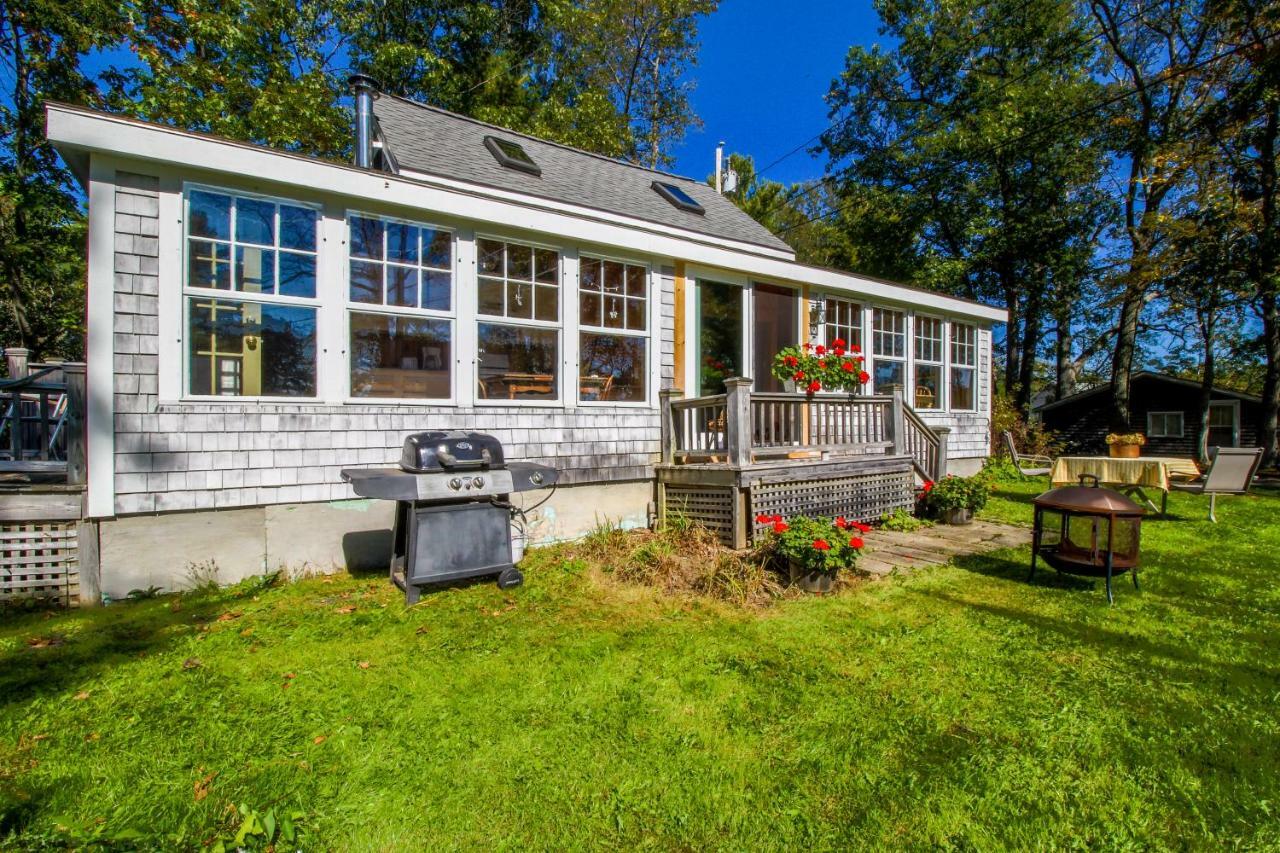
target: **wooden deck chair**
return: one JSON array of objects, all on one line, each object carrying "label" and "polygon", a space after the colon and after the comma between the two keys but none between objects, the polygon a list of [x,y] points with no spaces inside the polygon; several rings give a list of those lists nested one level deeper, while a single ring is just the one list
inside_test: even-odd
[{"label": "wooden deck chair", "polygon": [[1246,494],[1261,461],[1263,448],[1210,448],[1212,462],[1202,479],[1184,483],[1175,482],[1170,484],[1170,489],[1209,495],[1209,521],[1216,523],[1216,497],[1220,494]]},{"label": "wooden deck chair", "polygon": [[1043,476],[1049,474],[1053,464],[1051,459],[1047,456],[1022,454],[1018,453],[1011,433],[1005,430],[1002,434],[1003,441],[1013,463],[1019,472],[1025,477]]}]

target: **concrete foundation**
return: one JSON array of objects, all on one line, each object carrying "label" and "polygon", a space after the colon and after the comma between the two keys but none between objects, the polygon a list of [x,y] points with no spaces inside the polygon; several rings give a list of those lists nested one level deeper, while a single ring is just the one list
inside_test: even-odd
[{"label": "concrete foundation", "polygon": [[958,476],[971,476],[981,472],[986,457],[971,457],[969,458],[949,458],[947,462],[947,469],[948,473]]},{"label": "concrete foundation", "polygon": [[[385,571],[389,562],[394,503],[363,499],[244,508],[141,515],[102,520],[100,527],[102,593],[110,599],[122,599],[132,590],[155,586],[167,590],[185,589],[211,579],[224,585],[280,568],[294,574],[331,572],[343,569]],[[534,544],[576,538],[603,524],[628,528],[647,527],[653,495],[652,480],[561,487],[528,516],[527,533]],[[517,506],[531,507],[549,496],[546,490],[517,495]]]}]

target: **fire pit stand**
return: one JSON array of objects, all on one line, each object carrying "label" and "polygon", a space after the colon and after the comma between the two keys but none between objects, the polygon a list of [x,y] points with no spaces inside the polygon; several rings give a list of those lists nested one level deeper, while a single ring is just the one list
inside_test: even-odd
[{"label": "fire pit stand", "polygon": [[1079,485],[1056,488],[1042,494],[1034,500],[1034,526],[1031,565],[1027,578],[1029,582],[1034,575],[1038,557],[1062,573],[1105,577],[1108,602],[1113,603],[1112,577],[1129,570],[1136,590],[1138,586],[1139,547],[1141,522],[1146,510],[1129,498],[1117,492],[1099,487],[1097,477],[1082,474]]}]

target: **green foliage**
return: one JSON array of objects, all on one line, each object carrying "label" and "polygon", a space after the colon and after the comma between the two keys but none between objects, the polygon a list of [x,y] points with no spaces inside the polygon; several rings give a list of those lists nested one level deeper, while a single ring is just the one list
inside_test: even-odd
[{"label": "green foliage", "polygon": [[976,513],[984,508],[990,496],[990,485],[987,477],[981,474],[969,477],[950,475],[935,482],[925,496],[925,503],[929,510],[936,513],[958,509],[968,509]]},{"label": "green foliage", "polygon": [[206,847],[210,853],[226,853],[230,851],[269,851],[278,849],[283,845],[305,844],[306,838],[302,826],[306,816],[305,812],[299,811],[277,814],[276,808],[272,807],[261,813],[241,803],[238,809],[240,823],[233,834],[218,838]]},{"label": "green foliage", "polygon": [[[833,572],[854,567],[863,544],[861,534],[866,526],[848,522],[842,517],[834,519],[797,516],[784,521],[779,517],[773,518],[763,534],[770,542],[768,546],[777,556],[789,563],[801,566],[807,572]],[[756,522],[767,522],[762,515]]]},{"label": "green foliage", "polygon": [[1021,482],[1026,478],[1007,455],[988,457],[984,462],[981,474],[994,484],[1003,484]]},{"label": "green foliage", "polygon": [[926,519],[919,518],[904,508],[898,506],[891,513],[883,514],[879,521],[879,525],[882,529],[894,532],[913,532],[919,529],[932,526],[932,522]]},{"label": "green foliage", "polygon": [[1009,432],[1019,453],[1029,455],[1056,456],[1061,452],[1062,445],[1056,434],[1046,428],[1042,421],[1029,421],[1012,399],[1005,394],[997,394],[993,396],[992,419],[992,443],[1001,457],[1007,457],[1007,450],[1002,436],[1004,432]]},{"label": "green foliage", "polygon": [[851,350],[846,350],[844,340],[837,339],[829,350],[824,344],[813,347],[807,342],[800,346],[785,347],[772,358],[771,374],[781,382],[794,382],[797,389],[811,396],[820,391],[855,393],[861,390],[870,377],[863,368],[863,357],[856,345]]}]

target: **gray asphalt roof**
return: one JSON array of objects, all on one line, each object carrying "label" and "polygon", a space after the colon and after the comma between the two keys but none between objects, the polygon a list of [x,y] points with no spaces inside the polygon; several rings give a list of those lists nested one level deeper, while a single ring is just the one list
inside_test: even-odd
[{"label": "gray asphalt roof", "polygon": [[[637,166],[507,130],[423,104],[384,94],[374,103],[374,111],[385,143],[399,167],[440,177],[451,178],[632,217],[705,235],[791,252],[786,244],[705,183]],[[499,165],[482,141],[488,135],[517,142],[543,171],[540,177]],[[654,180],[676,185],[706,209],[703,215],[676,208],[650,187]]]}]

